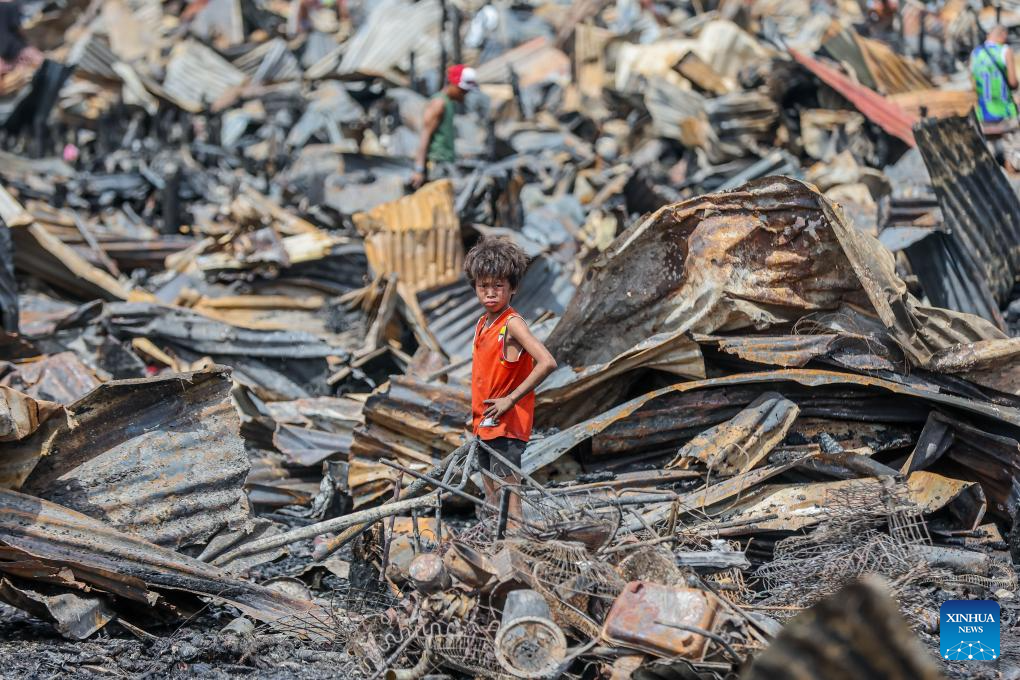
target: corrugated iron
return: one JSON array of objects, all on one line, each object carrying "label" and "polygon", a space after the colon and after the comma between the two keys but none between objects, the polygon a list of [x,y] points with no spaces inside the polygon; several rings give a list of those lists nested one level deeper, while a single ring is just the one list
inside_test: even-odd
[{"label": "corrugated iron", "polygon": [[6,224],[0,224],[0,329],[10,332],[17,332],[19,325],[19,309],[17,285],[14,273],[14,267],[13,248],[10,230]]},{"label": "corrugated iron", "polygon": [[453,185],[448,179],[430,183],[411,195],[353,216],[354,223],[365,238],[364,247],[370,266],[377,275],[397,274],[401,282],[414,292],[454,282],[460,275],[464,253],[460,237],[460,223],[454,208]]},{"label": "corrugated iron", "polygon": [[11,491],[0,491],[0,555],[0,571],[12,577],[48,583],[73,592],[87,590],[173,611],[173,602],[191,593],[231,604],[256,620],[284,624],[318,638],[329,638],[328,615],[321,607],[307,600],[299,600],[231,576],[220,569],[116,529],[103,522],[42,499]]},{"label": "corrugated iron", "polygon": [[704,334],[788,326],[811,314],[814,327],[843,333],[846,318],[882,339],[883,335],[900,347],[912,365],[925,366],[936,352],[959,343],[1002,338],[1004,334],[985,320],[919,305],[896,273],[893,257],[877,240],[849,225],[841,210],[813,188],[790,178],[777,177],[754,181],[737,190],[698,197],[663,208],[624,232],[591,264],[572,301],[549,338],[548,347],[564,364],[589,365],[607,361],[653,334],[686,330]]},{"label": "corrugated iron", "polygon": [[1020,270],[1020,200],[989,149],[973,118],[926,119],[915,127],[915,135],[950,233],[932,236],[950,258],[931,262],[923,258],[933,254],[927,239],[913,246],[915,254],[908,253],[912,264],[916,263],[926,292],[934,304],[978,314],[1004,328],[1004,323],[998,308],[1008,300]]},{"label": "corrugated iron", "polygon": [[822,45],[838,62],[850,64],[862,85],[885,95],[930,89],[934,86],[920,63],[895,53],[889,46],[876,40],[866,38],[850,29],[845,29]]},{"label": "corrugated iron", "polygon": [[661,456],[709,426],[730,418],[765,391],[775,391],[798,404],[804,416],[832,417],[870,422],[924,422],[933,404],[997,422],[1004,428],[1020,429],[1020,409],[958,397],[947,393],[862,375],[805,369],[781,370],[739,374],[716,378],[679,383],[637,397],[584,422],[530,442],[523,457],[523,470],[530,472],[548,465],[583,442],[598,436],[601,440],[592,444],[593,451],[623,459],[623,453],[648,450]]},{"label": "corrugated iron", "polygon": [[356,430],[351,448],[350,485],[356,507],[392,491],[397,472],[378,462],[381,458],[391,459],[420,472],[428,470],[445,455],[465,442],[470,414],[470,396],[466,386],[429,383],[412,378],[394,376],[384,388],[375,392],[366,402],[364,410],[365,425]]},{"label": "corrugated iron", "polygon": [[69,404],[83,397],[99,385],[101,381],[73,352],[60,352],[55,354],[48,355],[37,360],[18,364],[15,368],[0,379],[0,384],[19,390],[34,398],[64,404]]},{"label": "corrugated iron", "polygon": [[17,445],[20,451],[34,447],[42,456],[20,489],[95,517],[161,545],[176,547],[202,542],[224,526],[241,526],[251,517],[242,487],[249,468],[243,441],[238,435],[239,420],[229,398],[231,383],[228,370],[221,367],[205,371],[105,383],[82,399],[66,407],[67,417],[54,435],[44,430]]},{"label": "corrugated iron", "polygon": [[835,69],[810,56],[801,53],[790,47],[789,52],[792,57],[815,75],[827,85],[835,90],[853,104],[862,114],[889,134],[898,138],[909,146],[915,146],[912,128],[917,119],[875,91],[856,83]]},{"label": "corrugated iron", "polygon": [[395,66],[402,65],[413,52],[420,68],[427,68],[426,64],[438,62],[442,9],[439,0],[424,0],[420,2],[411,2],[407,0],[385,0],[373,4],[370,14],[354,36],[343,46],[342,57],[336,66],[331,66],[326,58],[308,70],[308,78],[323,77],[332,73],[339,75],[361,74],[366,75],[389,75]]},{"label": "corrugated iron", "polygon": [[188,41],[175,44],[166,67],[166,76],[162,84],[162,92],[153,92],[159,95],[166,95],[187,110],[198,111],[209,106],[233,89],[242,85],[249,79],[244,73],[208,47],[198,42]]}]

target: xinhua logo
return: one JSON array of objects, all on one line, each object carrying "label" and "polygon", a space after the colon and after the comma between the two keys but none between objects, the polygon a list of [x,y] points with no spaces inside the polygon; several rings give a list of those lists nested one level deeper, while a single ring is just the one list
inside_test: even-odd
[{"label": "xinhua logo", "polygon": [[944,659],[954,661],[991,661],[998,658],[1000,650],[1000,608],[997,602],[989,600],[951,600],[942,604],[940,610],[940,651]]}]

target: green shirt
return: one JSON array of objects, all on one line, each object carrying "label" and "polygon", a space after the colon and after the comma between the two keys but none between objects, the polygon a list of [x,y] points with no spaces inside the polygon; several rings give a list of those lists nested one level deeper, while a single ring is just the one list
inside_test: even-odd
[{"label": "green shirt", "polygon": [[1018,114],[1006,77],[1007,67],[1005,57],[1005,46],[992,43],[986,43],[974,49],[971,56],[971,69],[978,100],[976,109],[980,120],[985,123],[998,122],[1008,119],[1016,118]]},{"label": "green shirt", "polygon": [[454,121],[455,111],[454,102],[444,93],[438,96],[444,100],[444,108],[442,120],[434,132],[428,147],[427,156],[428,161],[455,163],[455,130]]}]

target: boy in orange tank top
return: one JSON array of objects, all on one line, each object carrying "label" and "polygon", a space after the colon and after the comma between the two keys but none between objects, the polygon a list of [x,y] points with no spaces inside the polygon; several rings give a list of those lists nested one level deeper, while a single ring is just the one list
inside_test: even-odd
[{"label": "boy in orange tank top", "polygon": [[[484,238],[467,254],[464,264],[465,273],[485,311],[475,327],[472,363],[472,432],[487,445],[518,467],[526,444],[531,434],[534,411],[534,390],[556,367],[556,362],[545,346],[532,334],[523,318],[514,311],[510,302],[527,267],[527,257],[521,248],[507,238]],[[479,447],[479,464],[506,483],[517,484],[521,481],[517,475],[490,455],[484,447]],[[497,484],[483,475],[484,492],[489,503],[497,502]],[[512,519],[521,517],[521,499],[513,493],[510,499],[509,513]]]}]

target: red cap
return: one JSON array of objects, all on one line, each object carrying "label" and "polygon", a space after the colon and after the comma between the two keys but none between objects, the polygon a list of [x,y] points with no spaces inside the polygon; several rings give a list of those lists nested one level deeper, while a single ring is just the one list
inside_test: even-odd
[{"label": "red cap", "polygon": [[463,64],[456,64],[449,67],[447,71],[447,78],[449,83],[458,87],[466,91],[474,90],[478,88],[476,70]]}]

